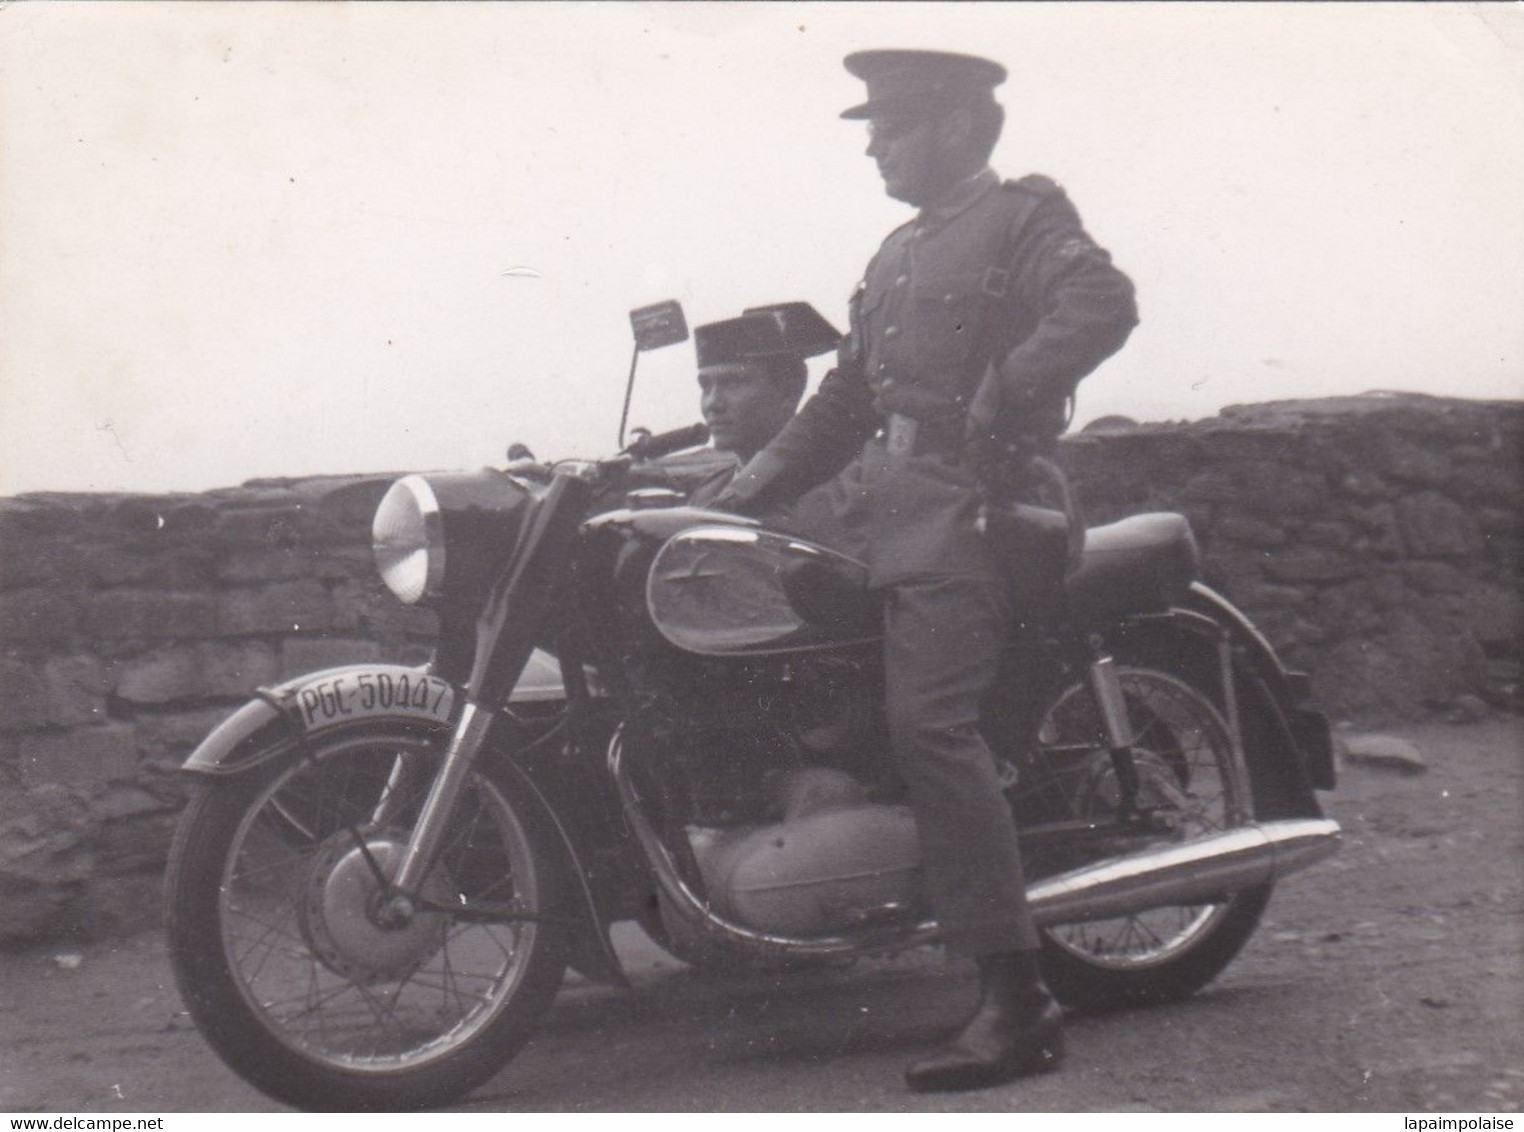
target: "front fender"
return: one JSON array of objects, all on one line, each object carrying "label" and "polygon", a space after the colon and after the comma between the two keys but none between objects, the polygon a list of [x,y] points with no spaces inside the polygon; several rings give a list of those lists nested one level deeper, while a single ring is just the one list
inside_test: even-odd
[{"label": "front fender", "polygon": [[[425,725],[450,725],[454,706],[462,700],[464,690],[428,674],[422,668],[380,663],[360,663],[308,673],[260,691],[208,735],[181,766],[186,772],[211,775],[239,773],[261,764],[268,755],[273,741],[344,723],[375,719]],[[559,665],[555,658],[538,649],[533,652],[510,698],[510,704],[564,702],[566,693]]]},{"label": "front fender", "polygon": [[272,687],[264,688],[217,727],[194,750],[181,768],[188,773],[217,776],[244,773],[283,753],[290,744],[306,734],[331,727],[370,720],[392,721],[423,726],[449,726],[456,703],[463,699],[460,690],[417,667],[374,663],[344,666],[302,675]]}]

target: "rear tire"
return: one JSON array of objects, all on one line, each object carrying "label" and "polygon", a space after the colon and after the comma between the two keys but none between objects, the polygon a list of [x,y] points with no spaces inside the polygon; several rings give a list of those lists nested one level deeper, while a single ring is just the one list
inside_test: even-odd
[{"label": "rear tire", "polygon": [[[373,868],[392,869],[443,747],[444,733],[387,723],[371,723],[309,735],[305,760],[295,751],[243,776],[198,783],[173,842],[166,879],[170,955],[182,997],[203,1036],[231,1068],[268,1095],[302,1109],[400,1111],[448,1104],[494,1075],[525,1043],[558,990],[565,966],[569,893],[562,853],[538,807],[510,782],[473,774],[456,809],[440,860],[421,890],[432,903],[403,928],[380,927],[372,914],[379,889]],[[491,904],[554,921],[477,922],[458,919],[445,908]]]},{"label": "rear tire", "polygon": [[[1043,931],[1042,962],[1045,977],[1060,1002],[1080,1010],[1103,1010],[1182,999],[1216,978],[1250,938],[1271,895],[1271,884],[1240,891],[1218,904],[1159,908],[1117,919],[1057,926]],[[1146,666],[1117,668],[1135,738],[1135,759],[1142,781],[1140,801],[1172,816],[1179,837],[1195,836],[1250,823],[1253,809],[1247,772],[1227,726],[1208,695],[1173,674]],[[1061,692],[1043,715],[1036,758],[1044,764],[1045,810],[1050,818],[1110,819],[1116,812],[1118,789],[1105,747],[1104,729],[1089,689],[1077,682]]]}]

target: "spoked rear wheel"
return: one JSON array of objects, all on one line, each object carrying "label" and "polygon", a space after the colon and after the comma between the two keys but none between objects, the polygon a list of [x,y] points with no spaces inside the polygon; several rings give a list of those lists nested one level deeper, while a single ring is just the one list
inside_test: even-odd
[{"label": "spoked rear wheel", "polygon": [[[1056,995],[1069,1006],[1094,1010],[1185,998],[1218,975],[1251,935],[1270,896],[1270,884],[1239,892],[1218,903],[1154,908],[1125,917],[1056,926],[1044,932],[1043,969]],[[1119,668],[1118,673],[1135,739],[1134,761],[1140,778],[1138,804],[1172,829],[1160,844],[1233,828],[1252,820],[1248,774],[1224,720],[1206,695],[1176,676],[1150,668]],[[1114,768],[1105,750],[1104,728],[1089,690],[1078,683],[1062,693],[1042,720],[1038,756],[1049,797],[1067,810],[1066,817],[1108,821],[1117,815],[1120,794]]]},{"label": "spoked rear wheel", "polygon": [[443,735],[381,724],[310,736],[305,759],[294,752],[267,770],[202,786],[190,803],[172,849],[168,881],[171,953],[182,995],[202,1034],[237,1072],[273,1097],[309,1109],[405,1109],[435,1106],[458,1098],[497,1071],[526,1040],[558,989],[565,965],[564,884],[560,860],[537,811],[504,782],[473,774],[452,819],[440,858],[421,887],[419,908],[411,917],[388,916],[384,879],[394,873],[437,762]]}]

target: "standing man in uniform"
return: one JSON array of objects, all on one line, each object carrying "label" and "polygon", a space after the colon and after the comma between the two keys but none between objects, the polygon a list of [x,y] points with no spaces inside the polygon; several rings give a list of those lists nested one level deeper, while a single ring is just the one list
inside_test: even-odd
[{"label": "standing man in uniform", "polygon": [[860,531],[872,585],[884,592],[886,701],[892,745],[916,815],[927,887],[948,949],[978,961],[981,998],[973,1016],[947,1046],[909,1067],[906,1080],[914,1090],[976,1089],[1056,1066],[1062,1055],[1061,1013],[1038,974],[1039,939],[1028,908],[1014,824],[978,724],[980,699],[993,681],[1009,619],[1005,584],[981,532],[981,506],[1009,487],[1030,456],[1049,448],[1066,424],[1066,407],[1077,383],[1123,344],[1137,320],[1132,285],[1086,233],[1061,188],[1041,175],[1004,183],[987,165],[1004,120],[992,93],[1007,72],[989,60],[937,51],[855,52],[844,65],[867,84],[868,100],[841,116],[868,121],[869,148],[889,195],[919,210],[885,240],[853,298],[851,328],[836,368],[781,434],[746,465],[715,505],[754,513],[781,504],[841,470],[851,504],[842,520]]}]

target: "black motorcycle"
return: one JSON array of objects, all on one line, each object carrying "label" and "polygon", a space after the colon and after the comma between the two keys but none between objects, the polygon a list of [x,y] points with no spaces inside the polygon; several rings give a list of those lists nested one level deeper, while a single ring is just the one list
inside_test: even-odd
[{"label": "black motorcycle", "polygon": [[[673,953],[695,964],[798,964],[934,943],[912,818],[886,754],[878,610],[859,562],[748,518],[678,506],[662,488],[634,490],[650,460],[703,442],[702,428],[640,438],[611,459],[543,465],[526,456],[499,470],[400,478],[380,503],[374,523],[377,566],[400,600],[432,604],[442,624],[435,657],[425,669],[370,663],[317,672],[259,692],[206,739],[185,764],[195,786],[173,847],[167,881],[171,954],[180,990],[200,1031],[229,1065],[266,1094],[307,1109],[404,1109],[449,1104],[497,1073],[528,1039],[571,965],[594,980],[624,982],[608,927],[633,918]],[[1197,580],[1197,548],[1182,516],[1152,513],[1084,531],[1072,509],[1024,514],[1015,528],[1051,544],[1052,581],[1015,598],[1021,614],[983,723],[1017,824],[1049,983],[1069,1007],[1090,1008],[1182,998],[1214,978],[1251,936],[1276,880],[1333,852],[1339,835],[1313,794],[1334,784],[1327,722],[1308,706],[1306,677],[1286,670],[1244,614]],[[637,313],[637,351],[687,335],[674,303]]]}]

